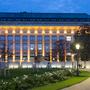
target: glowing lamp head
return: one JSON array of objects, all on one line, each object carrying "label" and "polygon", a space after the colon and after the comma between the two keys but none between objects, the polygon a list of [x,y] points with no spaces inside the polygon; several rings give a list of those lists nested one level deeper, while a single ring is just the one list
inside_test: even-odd
[{"label": "glowing lamp head", "polygon": [[79,50],[80,48],[80,44],[76,44],[76,49]]}]

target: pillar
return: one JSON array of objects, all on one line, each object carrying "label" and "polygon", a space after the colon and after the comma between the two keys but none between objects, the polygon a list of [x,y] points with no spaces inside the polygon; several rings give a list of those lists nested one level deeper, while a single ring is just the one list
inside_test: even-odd
[{"label": "pillar", "polygon": [[[57,41],[59,41],[59,30],[57,30]],[[57,54],[57,62],[59,62],[59,57],[60,59],[59,55],[59,51]],[[59,47],[60,47],[60,46],[59,45]]]},{"label": "pillar", "polygon": [[35,31],[35,55],[36,57],[38,53],[38,49],[37,44],[38,46],[37,37],[37,31]]},{"label": "pillar", "polygon": [[44,38],[44,33],[43,31],[42,38],[42,55],[44,58],[45,54],[45,48],[43,47],[45,47],[44,43],[45,45]]},{"label": "pillar", "polygon": [[[52,36],[50,32],[50,62],[52,62]],[[50,31],[51,32],[51,31]]]},{"label": "pillar", "polygon": [[26,62],[30,62],[30,31],[28,31],[28,41],[27,39],[28,49],[27,48],[28,56],[27,54],[28,57],[28,61]]},{"label": "pillar", "polygon": [[8,61],[8,57],[7,53],[8,47],[8,39],[7,38],[8,34],[8,30],[5,30],[5,52],[6,52],[5,56],[5,60],[6,64]]},{"label": "pillar", "polygon": [[15,62],[15,31],[13,29],[13,62]]},{"label": "pillar", "polygon": [[20,66],[21,66],[23,59],[22,61],[23,57],[22,46],[23,42],[22,41],[22,37],[23,33],[24,32],[20,31]]}]

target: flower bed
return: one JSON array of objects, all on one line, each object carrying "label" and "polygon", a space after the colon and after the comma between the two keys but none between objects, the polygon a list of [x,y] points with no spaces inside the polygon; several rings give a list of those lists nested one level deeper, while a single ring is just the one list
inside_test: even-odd
[{"label": "flower bed", "polygon": [[50,72],[45,72],[41,74],[36,74],[36,73],[32,75],[33,74],[29,75],[25,75],[13,78],[9,81],[7,82],[2,80],[0,83],[0,90],[26,90],[37,87],[51,83],[54,83],[60,81],[65,80],[69,78],[69,76],[72,76],[73,75],[72,71],[68,70],[56,70],[51,72],[49,71]]}]

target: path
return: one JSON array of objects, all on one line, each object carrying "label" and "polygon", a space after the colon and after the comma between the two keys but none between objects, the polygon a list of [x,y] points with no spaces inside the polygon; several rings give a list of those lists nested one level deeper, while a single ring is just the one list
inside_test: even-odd
[{"label": "path", "polygon": [[88,78],[88,79],[80,83],[67,88],[61,89],[64,90],[90,90],[90,78]]}]

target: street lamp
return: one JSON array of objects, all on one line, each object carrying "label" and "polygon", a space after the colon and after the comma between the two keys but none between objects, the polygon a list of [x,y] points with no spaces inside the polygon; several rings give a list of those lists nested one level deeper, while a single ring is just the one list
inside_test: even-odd
[{"label": "street lamp", "polygon": [[76,44],[77,56],[77,76],[79,76],[79,54],[80,44]]}]

